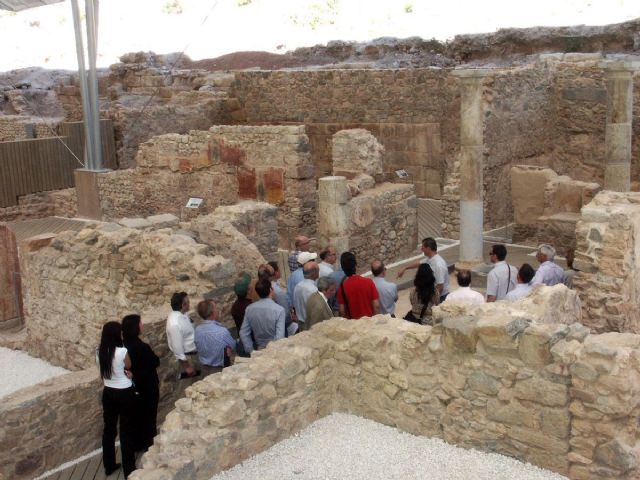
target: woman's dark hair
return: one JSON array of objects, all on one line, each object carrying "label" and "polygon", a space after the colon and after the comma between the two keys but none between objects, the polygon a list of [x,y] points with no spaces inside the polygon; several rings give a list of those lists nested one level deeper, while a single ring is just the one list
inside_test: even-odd
[{"label": "woman's dark hair", "polygon": [[351,252],[347,251],[347,252],[342,253],[340,260],[341,267],[346,276],[348,277],[356,274],[356,270],[357,264],[355,255]]},{"label": "woman's dark hair", "polygon": [[122,332],[123,342],[126,344],[135,340],[140,334],[140,323],[141,319],[140,315],[136,314],[132,314],[124,316],[121,323],[122,327]]},{"label": "woman's dark hair", "polygon": [[428,305],[432,301],[435,294],[435,277],[431,268],[428,264],[420,264],[414,280],[414,284],[418,298],[423,305]]},{"label": "woman's dark hair", "polygon": [[116,347],[122,347],[122,329],[120,323],[113,321],[111,321],[104,324],[102,331],[98,354],[101,377],[105,379],[110,379],[112,374],[112,365]]}]

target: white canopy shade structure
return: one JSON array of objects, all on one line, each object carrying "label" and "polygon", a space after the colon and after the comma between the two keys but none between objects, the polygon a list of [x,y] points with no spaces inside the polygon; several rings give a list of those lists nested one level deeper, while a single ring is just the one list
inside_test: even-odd
[{"label": "white canopy shade structure", "polygon": [[65,0],[0,0],[0,9],[12,11],[16,12],[32,8],[52,4],[59,3]]},{"label": "white canopy shade structure", "polygon": [[[98,0],[85,0],[85,11],[87,39],[88,65],[88,71],[85,65],[84,43],[82,33],[80,11],[77,0],[71,0],[76,42],[76,50],[78,61],[78,71],[83,105],[86,146],[85,151],[85,166],[86,170],[98,171],[102,170],[102,145],[100,131],[97,75],[96,70],[97,44],[98,16],[99,4]],[[62,2],[63,0],[0,0],[0,9],[17,12],[24,10]]]}]

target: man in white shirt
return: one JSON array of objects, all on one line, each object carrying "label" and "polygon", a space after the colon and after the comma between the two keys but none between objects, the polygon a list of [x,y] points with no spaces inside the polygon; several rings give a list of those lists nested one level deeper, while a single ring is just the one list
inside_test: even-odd
[{"label": "man in white shirt", "polygon": [[337,252],[334,246],[328,246],[319,252],[319,256],[321,260],[319,264],[320,271],[319,272],[319,278],[331,275],[334,271],[334,267],[337,259]]},{"label": "man in white shirt", "polygon": [[524,263],[518,271],[517,279],[518,283],[515,289],[511,291],[506,295],[505,300],[510,301],[518,300],[524,298],[529,295],[533,287],[530,283],[536,273],[531,265]]},{"label": "man in white shirt", "polygon": [[379,260],[374,260],[371,264],[371,271],[373,275],[373,280],[379,293],[380,313],[394,315],[395,313],[395,305],[398,299],[397,286],[396,284],[388,281],[384,278],[386,274],[386,268],[383,262]]},{"label": "man in white shirt", "polygon": [[517,271],[516,267],[507,264],[505,260],[507,255],[507,251],[505,245],[497,244],[492,246],[489,252],[489,256],[492,263],[494,263],[494,268],[489,272],[487,280],[486,298],[487,302],[492,302],[504,299],[509,291],[513,290],[516,286],[517,282]]},{"label": "man in white shirt", "polygon": [[319,277],[319,266],[315,261],[311,261],[304,264],[303,269],[303,273],[304,279],[296,285],[294,292],[294,307],[296,312],[299,328],[299,330],[305,330],[306,310],[306,305],[309,298],[312,294],[318,291],[316,282]]},{"label": "man in white shirt", "polygon": [[531,283],[533,285],[540,284],[544,284],[548,286],[552,286],[563,282],[564,278],[564,270],[558,265],[554,263],[554,259],[556,252],[552,246],[547,244],[543,244],[537,249],[536,258],[540,264],[540,265]]},{"label": "man in white shirt", "polygon": [[460,270],[456,276],[459,288],[451,292],[446,299],[446,303],[462,303],[472,305],[476,305],[485,303],[484,296],[480,293],[475,291],[470,288],[471,280],[471,272],[468,270]]},{"label": "man in white shirt", "polygon": [[198,374],[187,356],[192,356],[196,354],[196,347],[194,339],[194,328],[189,318],[186,314],[189,310],[190,306],[188,296],[186,292],[175,292],[171,298],[171,303],[172,311],[167,318],[166,330],[168,345],[178,361],[180,366],[183,377],[192,377]]},{"label": "man in white shirt", "polygon": [[440,302],[444,301],[449,293],[449,274],[447,264],[443,257],[437,253],[437,243],[431,236],[423,239],[421,249],[426,258],[412,263],[406,266],[398,272],[398,278],[402,277],[406,270],[418,268],[420,264],[425,263],[429,264],[434,274],[436,281],[436,287],[440,295]]}]

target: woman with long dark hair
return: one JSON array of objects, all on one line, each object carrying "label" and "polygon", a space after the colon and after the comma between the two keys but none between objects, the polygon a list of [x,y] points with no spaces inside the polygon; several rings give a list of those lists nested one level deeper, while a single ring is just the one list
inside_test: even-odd
[{"label": "woman with long dark hair", "polygon": [[410,293],[411,310],[407,315],[413,318],[404,317],[413,322],[432,325],[432,307],[439,304],[439,295],[436,289],[436,280],[433,272],[431,268],[428,264],[420,264],[416,273],[414,281],[414,287]]},{"label": "woman with long dark hair", "polygon": [[131,361],[122,342],[122,332],[120,323],[112,321],[103,325],[101,339],[97,354],[101,377],[103,379],[104,387],[102,398],[104,426],[102,442],[104,468],[107,476],[117,471],[120,467],[116,462],[115,447],[118,419],[120,424],[120,439],[123,469],[125,479],[135,468],[134,431],[134,415],[135,393],[131,379],[127,377],[127,372],[131,367]]},{"label": "woman with long dark hair", "polygon": [[138,392],[136,406],[136,428],[135,451],[146,451],[153,444],[153,440],[157,433],[156,421],[159,397],[159,381],[157,373],[157,369],[160,363],[158,356],[154,353],[150,346],[139,338],[143,328],[143,324],[140,315],[132,314],[124,317],[122,321],[123,342],[131,359],[131,370],[135,387]]}]

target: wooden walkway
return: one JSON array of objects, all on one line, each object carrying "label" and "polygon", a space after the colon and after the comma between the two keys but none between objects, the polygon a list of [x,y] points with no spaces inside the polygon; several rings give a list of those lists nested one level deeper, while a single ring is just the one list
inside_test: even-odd
[{"label": "wooden walkway", "polygon": [[[108,477],[105,474],[102,459],[102,452],[100,451],[92,457],[46,476],[39,477],[38,480],[124,480],[124,475],[121,468]],[[120,450],[118,446],[116,453],[116,460],[119,464],[121,460]]]}]

